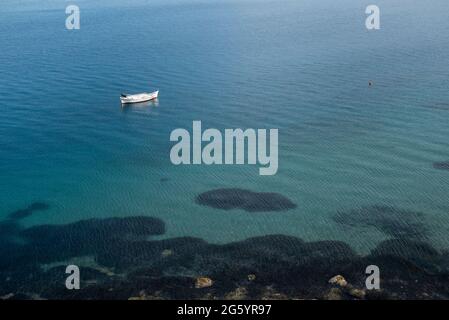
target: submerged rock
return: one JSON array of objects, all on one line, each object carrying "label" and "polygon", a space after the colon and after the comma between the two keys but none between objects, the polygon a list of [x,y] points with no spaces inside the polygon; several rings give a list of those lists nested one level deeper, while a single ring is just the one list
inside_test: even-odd
[{"label": "submerged rock", "polygon": [[326,300],[342,300],[343,298],[343,292],[338,288],[332,288],[322,297]]},{"label": "submerged rock", "polygon": [[345,287],[347,286],[347,282],[345,278],[341,275],[337,275],[333,277],[327,281],[331,284],[337,285],[341,287]]},{"label": "submerged rock", "polygon": [[289,299],[288,295],[285,294],[281,292],[279,292],[271,286],[268,286],[263,289],[260,299],[263,300],[287,300]]},{"label": "submerged rock", "polygon": [[256,279],[256,275],[252,274],[249,274],[247,278],[248,278],[249,281],[255,281]]},{"label": "submerged rock", "polygon": [[137,296],[135,296],[129,297],[128,300],[163,300],[163,297],[160,296],[161,291],[158,291],[153,294],[147,294],[145,290],[141,290]]},{"label": "submerged rock", "polygon": [[360,299],[364,299],[366,295],[366,291],[361,289],[353,288],[351,289],[350,289],[348,293],[355,298]]},{"label": "submerged rock", "polygon": [[173,250],[168,249],[164,249],[166,250],[163,250],[161,254],[163,258],[164,257],[168,257],[172,255],[173,255]]},{"label": "submerged rock", "polygon": [[[21,298],[20,292],[26,292],[29,298],[64,299],[199,299],[314,299],[318,298],[335,299],[371,299],[384,298],[407,299],[449,299],[448,252],[440,252],[425,242],[401,238],[388,240],[381,243],[367,256],[357,255],[348,244],[338,241],[324,241],[306,242],[296,237],[283,235],[267,235],[225,244],[212,244],[197,238],[185,237],[157,240],[147,236],[166,231],[163,222],[158,219],[146,217],[127,218],[95,219],[62,225],[37,226],[25,229],[17,227],[16,221],[10,220],[2,227],[14,238],[19,238],[21,242],[0,241],[0,297],[15,293],[14,298]],[[82,290],[67,290],[63,284],[66,278],[65,265],[68,261],[78,264],[76,257],[90,256],[102,269],[87,264],[82,266]],[[364,291],[366,277],[365,270],[368,265],[377,265],[381,271],[381,294],[370,290]],[[196,278],[195,275],[208,275]]]},{"label": "submerged rock", "polygon": [[195,288],[202,288],[211,287],[213,284],[213,280],[207,277],[198,277],[195,282]]},{"label": "submerged rock", "polygon": [[232,291],[230,292],[224,296],[224,299],[227,300],[243,300],[247,299],[247,295],[248,291],[245,287],[239,287]]},{"label": "submerged rock", "polygon": [[251,212],[283,211],[296,208],[297,205],[284,196],[276,193],[254,192],[247,190],[235,188],[230,188],[228,189],[218,189],[205,192],[196,197],[196,203],[202,205],[225,210],[240,209]]},{"label": "submerged rock", "polygon": [[10,293],[2,296],[0,296],[0,300],[8,300],[14,297],[14,293]]}]

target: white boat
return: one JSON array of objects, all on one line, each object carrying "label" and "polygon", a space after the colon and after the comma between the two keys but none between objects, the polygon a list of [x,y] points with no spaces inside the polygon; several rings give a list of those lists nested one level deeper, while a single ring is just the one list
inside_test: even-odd
[{"label": "white boat", "polygon": [[121,94],[121,95],[120,99],[122,104],[126,104],[139,103],[157,99],[159,91],[159,90],[149,93],[143,93],[128,95],[130,94]]}]

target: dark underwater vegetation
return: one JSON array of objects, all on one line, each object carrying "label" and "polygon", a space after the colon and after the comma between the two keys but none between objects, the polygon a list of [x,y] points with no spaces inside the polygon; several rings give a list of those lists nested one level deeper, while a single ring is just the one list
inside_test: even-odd
[{"label": "dark underwater vegetation", "polygon": [[433,163],[433,167],[436,169],[445,170],[449,170],[449,161],[445,161],[441,162],[435,162]]},{"label": "dark underwater vegetation", "polygon": [[[165,234],[165,223],[157,218],[141,216],[119,218],[91,219],[63,225],[41,225],[23,228],[17,220],[10,219],[0,223],[0,299],[7,299],[449,299],[449,253],[439,251],[417,237],[425,239],[425,233],[418,233],[417,229],[422,227],[421,214],[380,206],[373,206],[335,215],[337,221],[349,225],[365,225],[378,228],[393,238],[380,243],[366,256],[358,255],[346,242],[328,240],[308,242],[296,237],[283,235],[267,235],[225,244],[212,244],[198,238],[184,237],[157,240],[151,237]],[[81,277],[81,290],[67,290],[65,286],[65,266],[73,263],[79,265]],[[365,268],[373,264],[379,266],[381,273],[381,290],[365,290]],[[348,285],[329,284],[328,280],[336,275],[343,275]],[[400,225],[399,220],[408,218],[413,222],[411,230]],[[206,279],[206,285],[199,285],[199,279]],[[78,263],[88,256],[87,263]],[[398,232],[392,232],[394,226],[398,227]]]},{"label": "dark underwater vegetation", "polygon": [[398,238],[414,239],[418,239],[422,240],[427,238],[428,234],[427,228],[423,222],[424,214],[420,212],[409,211],[396,208],[389,206],[376,205],[368,207],[364,207],[346,212],[339,212],[332,218],[339,223],[351,227],[369,227],[374,228],[382,232],[386,235]]},{"label": "dark underwater vegetation", "polygon": [[34,202],[26,208],[24,209],[20,209],[13,212],[8,215],[8,218],[13,219],[22,219],[32,215],[35,211],[41,211],[49,209],[49,205],[45,203],[41,202]]},{"label": "dark underwater vegetation", "polygon": [[236,188],[225,188],[221,189],[216,189],[202,193],[196,197],[196,203],[218,209],[228,210],[235,209],[241,209],[250,212],[282,211],[296,208],[296,204],[295,204],[283,195],[275,193],[261,192],[254,192],[247,190]]}]

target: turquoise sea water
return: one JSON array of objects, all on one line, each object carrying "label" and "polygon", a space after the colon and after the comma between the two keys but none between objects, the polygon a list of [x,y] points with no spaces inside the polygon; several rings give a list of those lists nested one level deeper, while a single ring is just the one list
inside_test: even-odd
[{"label": "turquoise sea water", "polygon": [[[420,223],[429,230],[427,241],[437,248],[449,248],[449,171],[434,169],[433,162],[449,161],[449,38],[448,1],[434,0],[431,6],[419,1],[376,1],[381,9],[381,31],[367,31],[364,25],[366,4],[356,1],[194,1],[187,0],[166,2],[142,1],[89,3],[80,0],[81,30],[65,30],[65,3],[61,1],[6,3],[0,12],[0,93],[0,219],[39,200],[51,206],[22,220],[25,226],[66,223],[94,217],[122,217],[140,215],[158,217],[166,223],[167,231],[162,237],[193,236],[220,243],[266,234],[294,235],[306,240],[342,240],[360,252],[366,252],[390,236],[371,226],[345,226],[335,221],[334,215],[365,206],[383,205],[423,214]],[[173,166],[169,160],[170,132],[176,128],[191,128],[193,120],[201,120],[204,128],[279,128],[279,170],[276,176],[259,176],[257,166]],[[216,188],[240,188],[260,192],[275,192],[290,198],[298,207],[284,212],[248,212],[241,210],[226,211],[198,205],[194,198],[199,194]],[[121,109],[118,97],[121,92],[139,92],[160,88],[158,104]]]}]

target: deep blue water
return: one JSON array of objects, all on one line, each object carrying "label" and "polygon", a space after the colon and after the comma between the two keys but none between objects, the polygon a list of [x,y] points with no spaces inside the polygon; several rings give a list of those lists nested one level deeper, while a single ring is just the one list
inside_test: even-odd
[{"label": "deep blue water", "polygon": [[[186,235],[200,237],[212,242],[227,242],[253,236],[277,233],[296,236],[308,240],[343,240],[360,252],[365,252],[392,234],[361,221],[351,228],[333,219],[337,212],[349,212],[360,207],[389,206],[408,212],[420,212],[418,222],[413,214],[410,223],[429,230],[426,241],[439,248],[449,248],[449,171],[434,168],[433,162],[449,161],[449,22],[447,15],[449,4],[446,0],[434,0],[431,5],[416,1],[376,1],[381,9],[381,31],[369,31],[364,27],[365,5],[359,1],[194,1],[141,1],[101,1],[95,5],[81,0],[81,30],[65,30],[65,3],[61,1],[27,1],[19,5],[7,0],[0,12],[0,93],[0,220],[36,201],[47,203],[50,207],[23,219],[24,226],[66,223],[88,218],[145,215],[161,218],[167,225],[166,237]],[[170,132],[176,128],[191,128],[192,120],[201,120],[205,128],[279,128],[279,170],[276,176],[258,176],[258,166],[173,166],[169,160]],[[249,212],[241,210],[226,211],[198,205],[195,200],[196,195],[217,188],[241,188],[259,192],[276,192],[290,199],[298,207],[284,212]],[[139,92],[160,88],[158,104],[121,109],[118,97],[121,92]],[[407,214],[391,220],[407,225]]]}]

